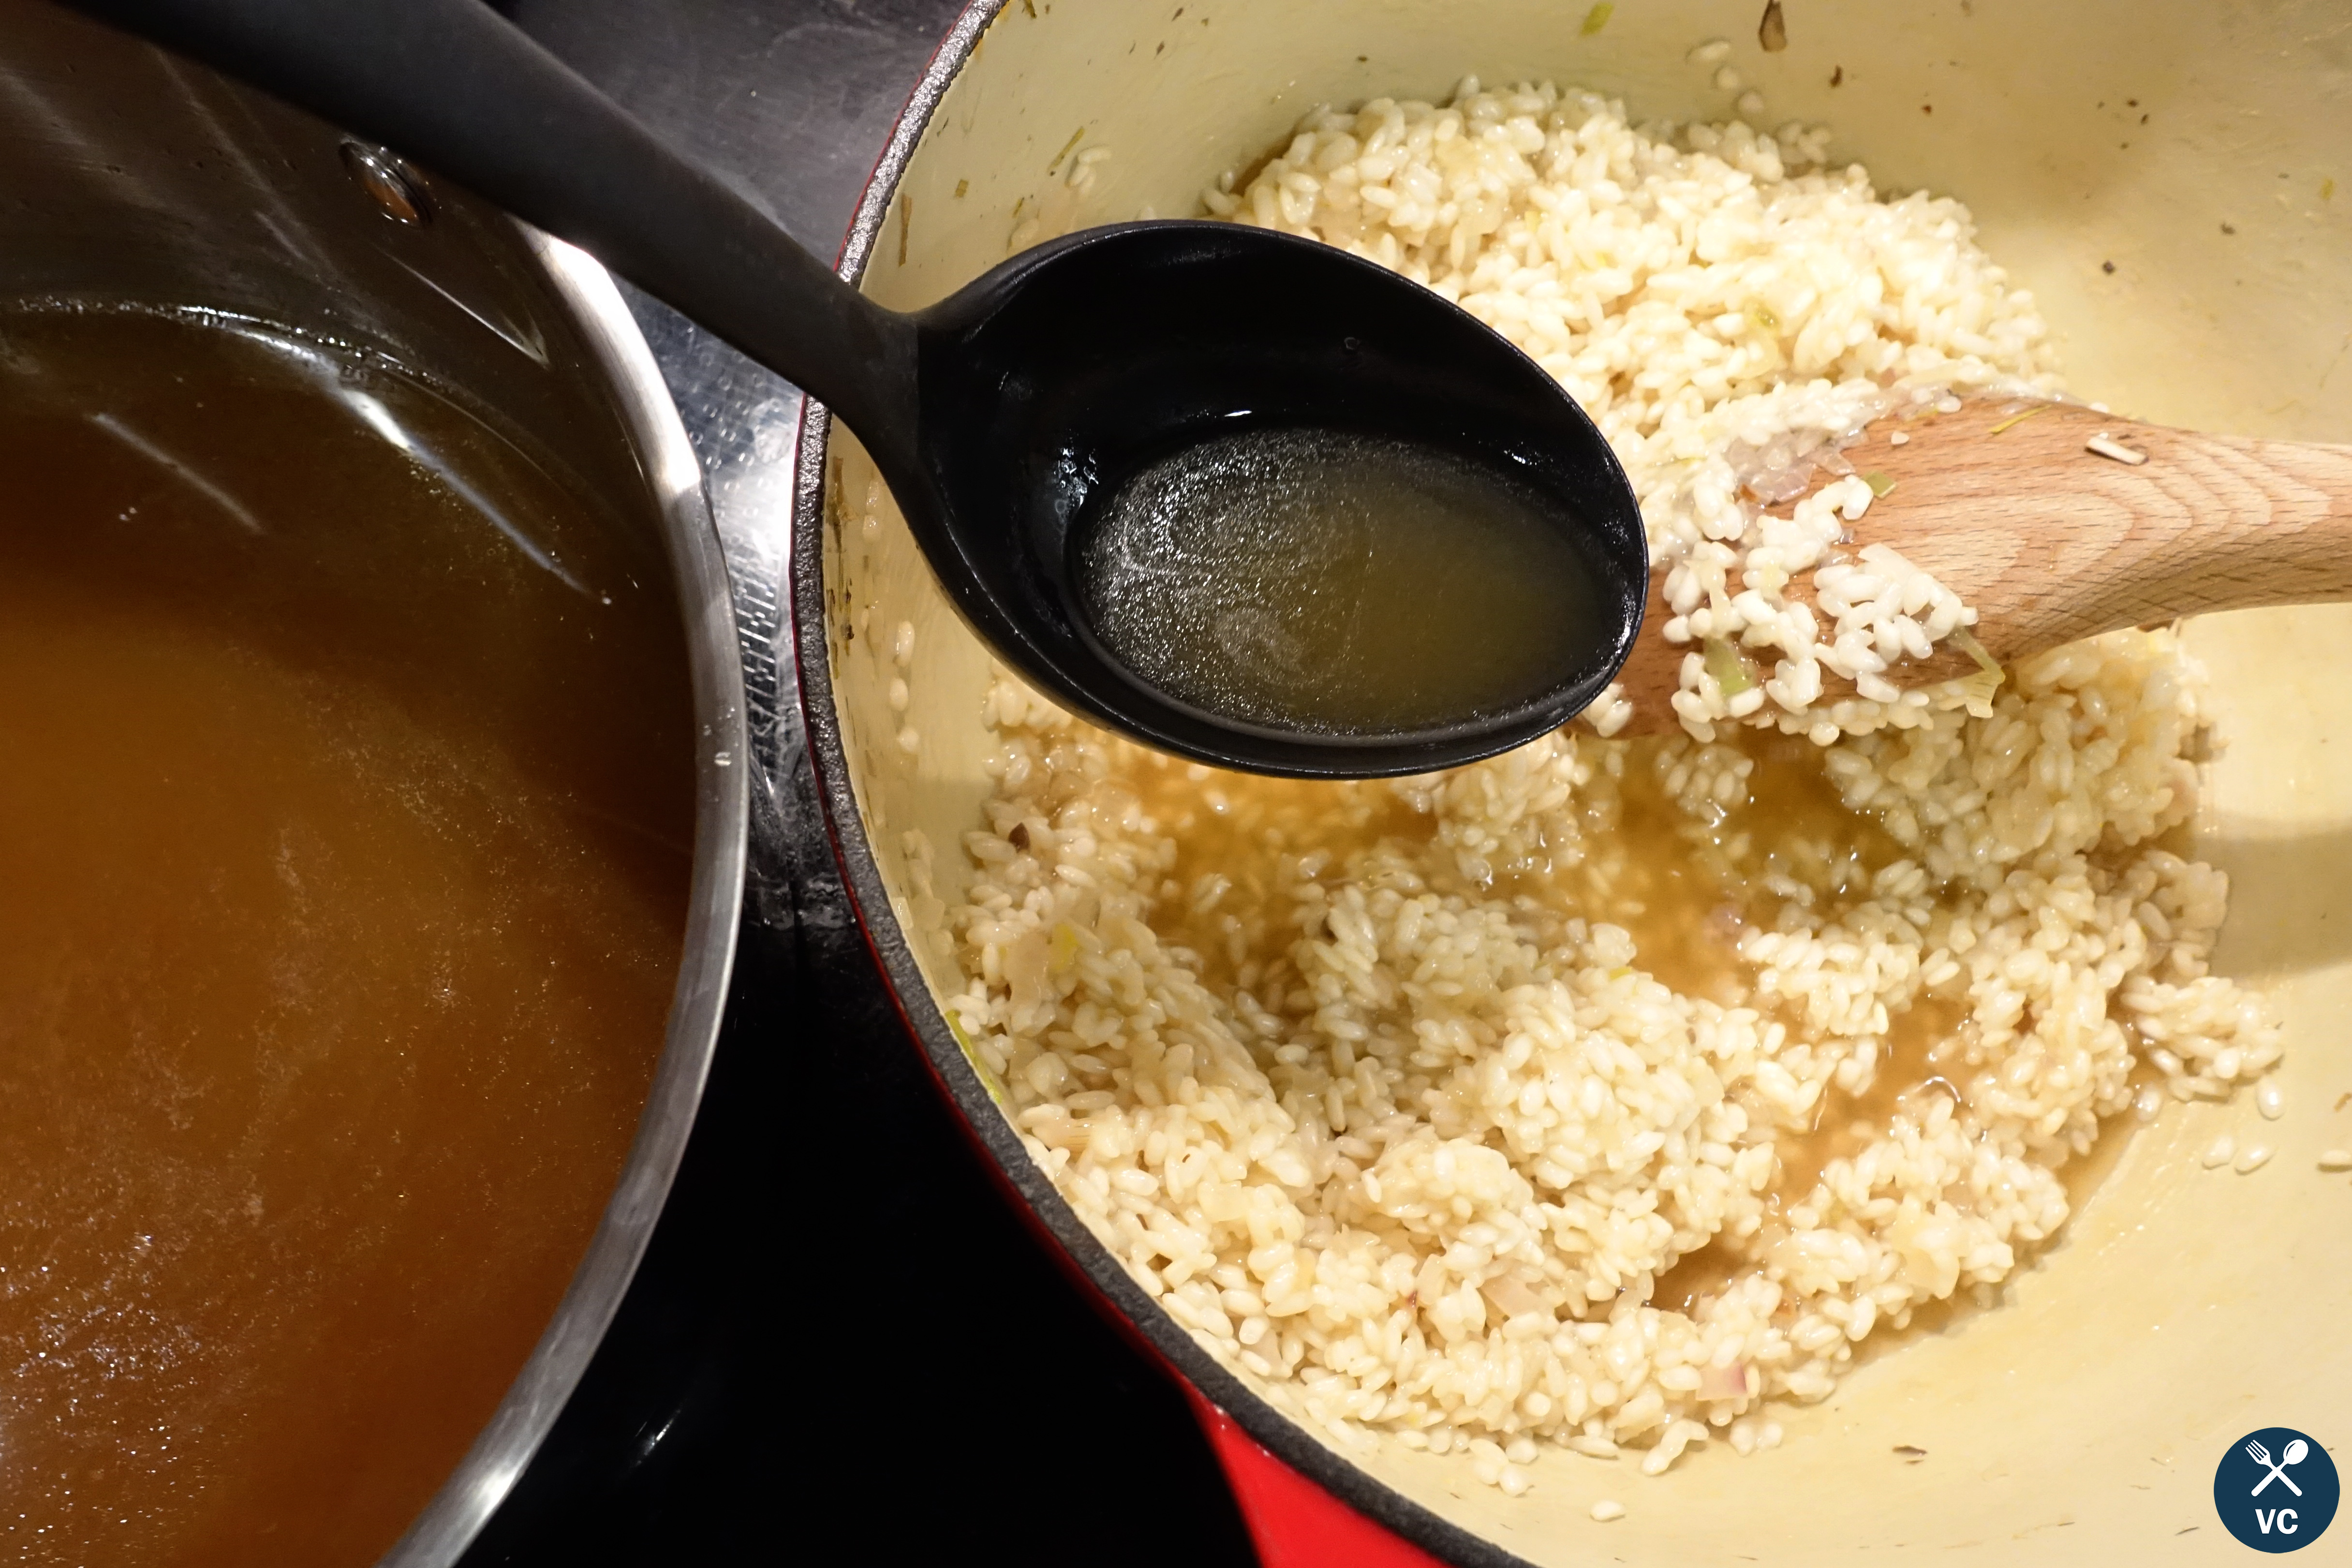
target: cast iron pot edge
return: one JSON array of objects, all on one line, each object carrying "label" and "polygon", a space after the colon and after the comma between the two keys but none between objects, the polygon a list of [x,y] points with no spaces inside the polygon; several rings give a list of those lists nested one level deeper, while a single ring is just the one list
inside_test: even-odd
[{"label": "cast iron pot edge", "polygon": [[[1137,1284],[1037,1168],[955,1039],[893,911],[852,788],[834,693],[825,626],[823,535],[830,415],[809,399],[802,411],[789,544],[790,654],[829,837],[862,931],[935,1081],[1025,1221],[1050,1239],[1051,1250],[1151,1356],[1226,1412],[1256,1443],[1353,1509],[1460,1568],[1532,1568],[1524,1560],[1452,1523],[1379,1481],[1307,1433],[1215,1361]],[[853,284],[865,271],[901,179],[933,115],[984,33],[1012,0],[974,0],[950,27],[912,92],[863,192],[836,268]]]}]

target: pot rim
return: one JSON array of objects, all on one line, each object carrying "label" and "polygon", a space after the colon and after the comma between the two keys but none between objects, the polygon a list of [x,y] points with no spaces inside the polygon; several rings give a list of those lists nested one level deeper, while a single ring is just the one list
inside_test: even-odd
[{"label": "pot rim", "polygon": [[379,1568],[449,1568],[467,1550],[520,1479],[576,1388],[636,1274],[686,1150],[715,1053],[736,952],[748,854],[751,765],[741,661],[728,576],[698,460],[652,353],[609,273],[584,251],[510,219],[569,313],[612,392],[658,509],[686,634],[697,737],[695,837],[688,914],[665,1038],[632,1146],[592,1240],[551,1319],[492,1415],[438,1491],[379,1563]]},{"label": "pot rim", "polygon": [[[831,416],[814,398],[803,399],[797,447],[788,563],[793,650],[799,700],[828,837],[858,925],[935,1082],[1024,1219],[1052,1243],[1061,1260],[1166,1371],[1212,1401],[1263,1448],[1347,1505],[1416,1545],[1462,1568],[1530,1568],[1526,1560],[1433,1512],[1322,1444],[1219,1363],[1149,1296],[1072,1210],[1027,1153],[954,1037],[892,909],[854,793],[835,696],[825,622],[823,533]],[[990,25],[1013,0],[971,0],[945,35],[909,96],[861,195],[835,266],[853,286],[861,281],[898,187],[929,124]]]}]

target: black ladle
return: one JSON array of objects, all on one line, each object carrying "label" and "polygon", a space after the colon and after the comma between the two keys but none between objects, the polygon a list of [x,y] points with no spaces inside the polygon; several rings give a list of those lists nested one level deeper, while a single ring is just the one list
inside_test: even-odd
[{"label": "black ladle", "polygon": [[[1598,695],[1630,651],[1647,587],[1643,527],[1627,481],[1598,430],[1549,375],[1487,327],[1423,287],[1327,246],[1241,225],[1159,221],[1091,229],[1032,248],[926,310],[904,315],[874,305],[709,173],[683,158],[479,0],[68,0],[79,9],[196,58],[412,157],[596,258],[817,397],[863,442],[957,608],[1007,664],[1070,708],[1145,743],[1222,766],[1302,776],[1373,776],[1434,770],[1503,751],[1559,725]],[[1577,656],[1524,697],[1447,722],[1395,732],[1328,733],[1221,716],[1153,689],[1110,654],[1095,634],[1073,572],[1073,552],[1098,508],[1136,468],[1203,439],[1245,428],[1333,430],[1433,446],[1469,458],[1549,497],[1593,574],[1597,609]]]}]

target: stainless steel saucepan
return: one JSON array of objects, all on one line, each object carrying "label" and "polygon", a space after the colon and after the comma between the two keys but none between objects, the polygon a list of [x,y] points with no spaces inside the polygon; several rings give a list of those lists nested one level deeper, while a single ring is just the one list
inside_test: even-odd
[{"label": "stainless steel saucepan", "polygon": [[[252,318],[392,363],[492,420],[519,450],[587,501],[585,514],[643,569],[645,591],[674,599],[685,640],[675,659],[690,689],[692,756],[677,762],[693,789],[690,895],[666,1037],[628,1154],[569,1287],[535,1347],[481,1390],[487,1423],[434,1496],[430,1476],[369,1547],[400,1568],[435,1568],[455,1561],[510,1489],[573,1390],[630,1283],[682,1156],[712,1058],[733,955],[746,854],[747,768],[741,670],[728,587],[695,457],[643,340],[612,282],[597,264],[326,125],[39,0],[0,0],[0,300],[150,304]],[[380,563],[387,574],[416,568],[397,555]],[[98,1300],[100,1313],[136,1306]]]}]

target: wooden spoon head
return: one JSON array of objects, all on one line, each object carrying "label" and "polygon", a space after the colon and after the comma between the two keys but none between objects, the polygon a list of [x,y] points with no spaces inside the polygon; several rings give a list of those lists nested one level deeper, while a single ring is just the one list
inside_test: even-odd
[{"label": "wooden spoon head", "polygon": [[[2202,610],[2341,595],[2341,550],[2297,529],[2343,511],[2327,499],[2332,470],[2340,494],[2352,489],[2352,458],[2345,449],[2239,440],[2137,424],[2086,406],[2029,399],[1984,399],[1880,419],[1817,469],[1806,493],[1848,471],[1867,478],[1876,497],[1832,558],[1846,559],[1871,543],[1892,547],[1978,612],[1971,635],[1990,657],[2005,666],[2083,637],[2130,626],[2158,626]],[[1695,646],[1667,644],[1663,569],[1654,572],[1645,628],[1620,679],[1637,707],[1628,732],[1664,732],[1676,725],[1669,702]],[[1898,662],[1887,678],[1906,689],[1968,676],[1982,668],[1964,647],[1946,642],[1927,658]],[[1815,602],[1809,574],[1788,590],[1792,602]],[[1832,679],[1825,700],[1852,689]],[[2298,526],[2256,532],[2277,519]]]}]

